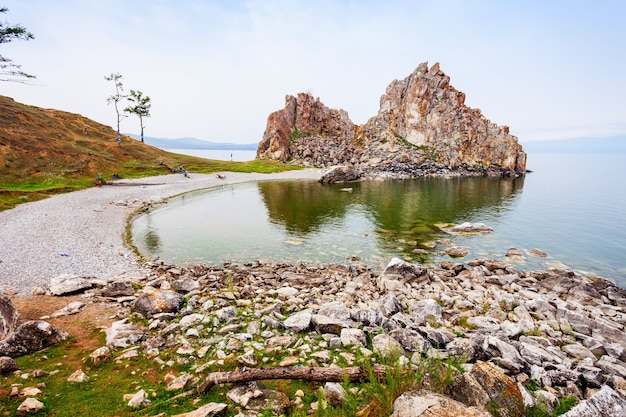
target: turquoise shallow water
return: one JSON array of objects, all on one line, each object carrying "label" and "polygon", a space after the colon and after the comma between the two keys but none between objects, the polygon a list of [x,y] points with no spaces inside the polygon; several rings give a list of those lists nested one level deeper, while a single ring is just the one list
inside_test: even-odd
[{"label": "turquoise shallow water", "polygon": [[[327,185],[306,181],[255,182],[190,193],[179,197],[138,217],[133,224],[134,243],[144,255],[160,257],[170,262],[219,264],[227,261],[242,262],[259,259],[280,260],[292,262],[363,262],[375,267],[383,267],[393,255],[417,262],[438,262],[449,257],[441,252],[451,245],[466,246],[470,252],[466,260],[484,257],[503,259],[508,248],[514,246],[523,251],[537,247],[550,255],[545,259],[528,256],[519,268],[534,269],[556,266],[574,269],[581,273],[604,276],[626,287],[626,175],[623,168],[626,162],[626,155],[530,154],[528,168],[534,171],[523,178],[438,178],[398,181],[374,181],[343,185]],[[495,232],[484,235],[464,236],[448,235],[440,230],[440,223],[482,222],[492,227]]]}]

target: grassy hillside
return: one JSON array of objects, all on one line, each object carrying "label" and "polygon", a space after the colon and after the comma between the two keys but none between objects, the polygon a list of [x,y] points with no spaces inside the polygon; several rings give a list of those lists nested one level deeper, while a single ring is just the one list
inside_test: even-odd
[{"label": "grassy hillside", "polygon": [[222,171],[257,172],[273,172],[295,168],[271,161],[255,161],[245,162],[217,161],[166,152],[126,136],[122,136],[121,146],[117,145],[116,133],[113,129],[77,114],[20,104],[8,97],[0,96],[0,210],[11,208],[20,203],[37,200],[55,194],[93,186],[98,173],[110,180],[115,172],[123,178],[150,176],[170,173],[161,162],[173,167],[183,166],[190,172],[208,173]]}]

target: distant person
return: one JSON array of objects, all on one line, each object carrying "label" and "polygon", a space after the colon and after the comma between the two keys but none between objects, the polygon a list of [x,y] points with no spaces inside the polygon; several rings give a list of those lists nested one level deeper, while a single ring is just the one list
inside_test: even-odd
[{"label": "distant person", "polygon": [[88,126],[86,125],[84,125],[84,134],[87,135],[88,133]]},{"label": "distant person", "polygon": [[230,155],[230,160],[233,161],[233,156],[232,151]]},{"label": "distant person", "polygon": [[118,173],[114,173],[113,175],[113,179],[119,179],[119,177]]}]

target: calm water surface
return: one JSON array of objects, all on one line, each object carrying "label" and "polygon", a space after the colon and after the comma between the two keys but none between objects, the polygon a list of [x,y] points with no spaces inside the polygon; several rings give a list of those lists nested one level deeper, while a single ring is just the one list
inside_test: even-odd
[{"label": "calm water surface", "polygon": [[[437,178],[395,181],[372,181],[343,185],[325,185],[309,181],[254,182],[185,194],[138,217],[133,224],[134,243],[143,254],[180,264],[202,262],[216,265],[226,261],[242,262],[259,259],[329,263],[361,262],[376,268],[384,266],[393,255],[415,262],[438,262],[448,258],[442,251],[452,245],[465,246],[471,251],[466,260],[484,257],[503,259],[508,248],[514,246],[522,250],[538,248],[550,254],[547,259],[528,256],[520,268],[568,267],[584,273],[608,277],[626,287],[626,175],[623,170],[626,155],[538,155],[529,155],[528,168],[535,171],[523,178]],[[441,223],[483,222],[495,229],[491,234],[468,236],[452,236],[441,231]]]}]

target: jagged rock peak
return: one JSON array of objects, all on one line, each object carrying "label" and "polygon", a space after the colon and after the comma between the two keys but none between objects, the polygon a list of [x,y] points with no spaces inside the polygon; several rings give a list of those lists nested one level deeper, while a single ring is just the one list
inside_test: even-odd
[{"label": "jagged rock peak", "polygon": [[[363,173],[390,172],[416,176],[432,173],[433,163],[439,164],[437,169],[461,170],[465,173],[474,174],[493,172],[524,173],[526,164],[526,156],[516,137],[510,134],[508,126],[499,126],[485,118],[479,109],[472,109],[464,104],[465,94],[450,86],[450,78],[440,68],[438,62],[429,68],[426,62],[421,64],[404,80],[394,80],[381,98],[379,112],[364,125],[358,126],[351,122],[346,111],[330,109],[308,94],[300,93],[297,97],[287,96],[285,108],[272,113],[268,118],[266,130],[257,150],[257,157],[275,159],[285,162],[289,160],[309,166],[357,165]],[[428,165],[427,171],[421,168]]]}]

